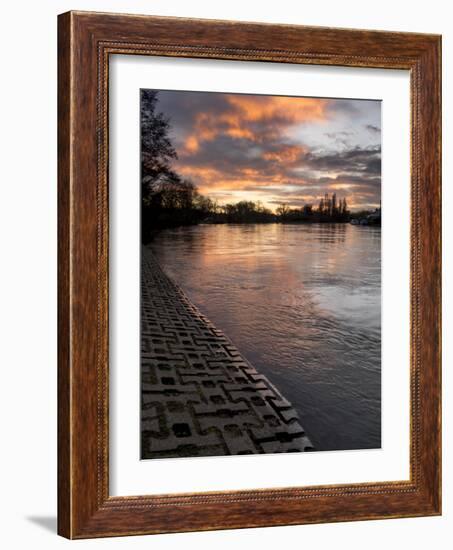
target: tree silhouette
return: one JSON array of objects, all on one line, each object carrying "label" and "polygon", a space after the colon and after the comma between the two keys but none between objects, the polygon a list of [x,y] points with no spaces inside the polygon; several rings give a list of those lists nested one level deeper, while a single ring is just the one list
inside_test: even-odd
[{"label": "tree silhouette", "polygon": [[278,215],[281,219],[285,219],[289,213],[291,209],[290,208],[287,204],[282,203],[277,207],[276,211],[277,217]]},{"label": "tree silhouette", "polygon": [[343,201],[342,210],[342,214],[345,215],[347,214],[348,210],[348,208],[346,198],[344,198]]},{"label": "tree silhouette", "polygon": [[141,90],[141,149],[142,171],[142,198],[145,203],[150,200],[152,194],[160,191],[163,184],[177,184],[180,178],[171,168],[171,161],[177,158],[177,154],[169,136],[170,127],[169,120],[161,113],[156,111],[156,106],[158,99],[158,95],[156,91],[152,90]]},{"label": "tree silhouette", "polygon": [[208,205],[213,207],[213,202],[200,200],[200,196],[194,184],[190,181],[180,176],[172,167],[172,162],[177,159],[177,154],[170,137],[170,120],[157,110],[158,100],[158,92],[153,90],[141,90],[141,165],[142,169],[141,180],[142,202],[142,238],[145,243],[150,238],[154,229],[198,223],[202,217],[207,215],[206,209]]}]

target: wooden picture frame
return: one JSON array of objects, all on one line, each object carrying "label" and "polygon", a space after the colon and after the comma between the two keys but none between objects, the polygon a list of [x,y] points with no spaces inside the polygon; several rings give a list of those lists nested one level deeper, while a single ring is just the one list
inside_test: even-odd
[{"label": "wooden picture frame", "polygon": [[[80,12],[69,12],[59,16],[58,27],[58,154],[58,252],[59,256],[58,371],[58,533],[68,538],[81,538],[387,518],[437,515],[441,513],[441,380],[440,376],[441,232],[441,38],[435,35],[354,30]],[[109,457],[108,266],[108,105],[109,59],[110,54],[207,58],[410,70],[411,118],[411,269],[410,480],[359,484],[148,496],[109,497]]]}]

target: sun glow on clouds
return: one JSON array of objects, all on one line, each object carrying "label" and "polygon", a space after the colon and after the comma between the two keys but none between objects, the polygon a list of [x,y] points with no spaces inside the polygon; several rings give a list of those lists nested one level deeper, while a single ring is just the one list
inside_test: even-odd
[{"label": "sun glow on clouds", "polygon": [[381,103],[376,101],[327,99],[174,91],[159,91],[157,108],[170,120],[172,139],[178,153],[174,166],[179,173],[192,180],[201,193],[215,199],[221,204],[243,200],[260,201],[272,210],[282,202],[296,208],[308,203],[316,205],[320,197],[326,193],[337,192],[337,196],[346,196],[350,205],[356,208],[367,208],[377,206],[380,200],[381,160],[380,134],[381,124]]}]

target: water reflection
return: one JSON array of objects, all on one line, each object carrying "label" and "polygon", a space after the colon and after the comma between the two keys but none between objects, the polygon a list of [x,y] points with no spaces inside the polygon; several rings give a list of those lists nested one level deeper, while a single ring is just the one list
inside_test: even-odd
[{"label": "water reflection", "polygon": [[318,449],[326,450],[341,449],[375,448],[380,446],[381,411],[380,406],[380,347],[380,228],[356,227],[345,224],[316,224],[304,225],[258,224],[254,225],[205,225],[161,231],[151,245],[165,271],[180,284],[195,304],[221,329],[225,332],[247,358],[277,386],[299,412],[303,426]]}]

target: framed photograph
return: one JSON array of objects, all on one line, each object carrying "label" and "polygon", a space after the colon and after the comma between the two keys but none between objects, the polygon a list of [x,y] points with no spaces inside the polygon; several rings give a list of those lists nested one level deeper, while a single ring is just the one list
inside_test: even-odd
[{"label": "framed photograph", "polygon": [[80,12],[59,15],[58,191],[59,195],[59,402],[58,531],[67,538],[79,538],[435,515],[441,514],[440,318],[441,136],[440,37],[433,35]]}]

